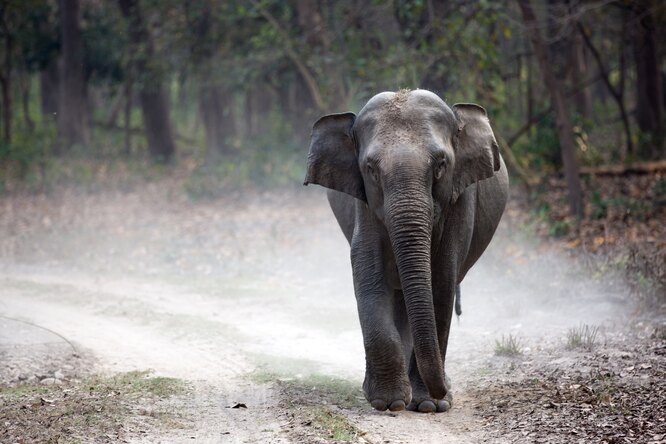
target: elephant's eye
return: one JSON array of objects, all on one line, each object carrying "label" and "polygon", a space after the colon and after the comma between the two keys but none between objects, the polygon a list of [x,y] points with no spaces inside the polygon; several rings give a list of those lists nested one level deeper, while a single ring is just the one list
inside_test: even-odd
[{"label": "elephant's eye", "polygon": [[366,164],[366,168],[369,174],[375,182],[378,182],[379,177],[378,176],[378,172],[376,166],[372,164],[374,163],[369,162]]},{"label": "elephant's eye", "polygon": [[443,173],[446,168],[446,159],[442,158],[443,159],[438,160],[435,169],[435,179],[440,179],[443,174]]}]

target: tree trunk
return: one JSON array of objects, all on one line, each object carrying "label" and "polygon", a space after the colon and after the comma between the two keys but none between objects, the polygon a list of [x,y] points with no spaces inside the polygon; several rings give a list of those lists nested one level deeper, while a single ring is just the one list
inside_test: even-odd
[{"label": "tree trunk", "polygon": [[319,10],[319,5],[317,1],[311,0],[296,0],[296,7],[298,18],[298,22],[303,30],[305,42],[310,47],[320,47],[327,48],[331,45],[325,30],[323,20]]},{"label": "tree trunk", "polygon": [[270,111],[274,106],[274,102],[273,97],[267,87],[261,81],[257,81],[245,92],[245,107],[244,111],[245,117],[245,137],[256,137],[262,134],[266,134],[270,129],[268,118]]},{"label": "tree trunk", "polygon": [[636,71],[636,117],[640,130],[649,135],[646,148],[647,154],[656,158],[661,154],[664,136],[663,131],[663,122],[664,112],[662,100],[662,87],[660,75],[661,59],[658,44],[656,21],[652,11],[655,5],[652,0],[642,0],[634,3],[633,11],[634,15],[633,43]]},{"label": "tree trunk", "polygon": [[199,108],[202,121],[204,126],[206,139],[206,159],[212,159],[230,152],[232,147],[228,144],[228,139],[233,136],[235,126],[231,106],[231,94],[220,85],[205,83],[201,86],[200,93]]},{"label": "tree trunk", "polygon": [[128,31],[133,53],[138,54],[135,59],[136,75],[142,77],[142,87],[139,93],[139,101],[141,106],[146,136],[148,141],[149,153],[152,159],[161,162],[167,162],[171,160],[175,152],[175,146],[171,124],[169,117],[169,100],[164,85],[164,79],[158,68],[153,67],[156,63],[154,46],[143,17],[138,0],[119,0],[119,6],[124,17],[128,19]]},{"label": "tree trunk", "polygon": [[169,116],[169,107],[167,95],[162,87],[156,90],[143,89],[139,94],[146,134],[151,158],[159,162],[167,162],[171,160],[175,152],[175,148]]},{"label": "tree trunk", "polygon": [[12,67],[11,58],[11,54],[13,46],[13,39],[9,32],[5,33],[4,50],[5,56],[3,70],[0,76],[0,81],[2,92],[2,110],[3,132],[3,139],[6,145],[11,144],[12,134],[11,107],[12,109],[11,86]]},{"label": "tree trunk", "polygon": [[43,116],[56,116],[58,109],[59,74],[58,59],[54,57],[48,64],[44,70],[40,72],[39,76],[40,82],[40,99],[41,111]]},{"label": "tree trunk", "polygon": [[88,119],[86,101],[86,87],[83,70],[83,39],[79,23],[80,19],[79,0],[59,0],[60,16],[62,61],[59,88],[59,107],[57,117],[59,142],[56,147],[57,153],[65,153],[72,145],[88,145]]},{"label": "tree trunk", "polygon": [[131,123],[132,97],[133,93],[132,89],[133,83],[132,64],[129,62],[124,81],[124,94],[125,98],[124,109],[124,149],[125,155],[129,157],[131,154]]},{"label": "tree trunk", "polygon": [[299,24],[303,30],[306,46],[315,52],[325,55],[324,68],[324,72],[328,74],[322,79],[327,86],[329,100],[326,101],[332,109],[336,109],[343,108],[347,99],[346,89],[343,74],[341,70],[341,65],[336,58],[336,54],[331,51],[331,40],[327,31],[324,20],[321,13],[321,6],[320,2],[309,0],[297,0],[296,7]]},{"label": "tree trunk", "polygon": [[30,99],[31,79],[29,73],[24,72],[22,76],[19,77],[19,81],[21,89],[21,93],[22,107],[23,112],[24,120],[27,130],[31,133],[35,130],[35,125],[30,115],[30,109],[29,105]]},{"label": "tree trunk", "polygon": [[571,52],[572,72],[572,87],[579,88],[575,96],[576,109],[581,116],[587,120],[591,119],[592,115],[592,100],[590,87],[586,85],[581,87],[578,86],[588,79],[588,63],[586,55],[585,46],[581,35],[574,30],[570,48]]},{"label": "tree trunk", "polygon": [[546,87],[549,91],[555,114],[558,138],[560,143],[560,148],[568,189],[569,207],[571,215],[580,220],[584,214],[583,197],[575,151],[575,145],[572,125],[564,101],[561,84],[552,71],[545,45],[538,30],[536,19],[529,0],[518,0],[526,30],[531,41],[543,76]]}]

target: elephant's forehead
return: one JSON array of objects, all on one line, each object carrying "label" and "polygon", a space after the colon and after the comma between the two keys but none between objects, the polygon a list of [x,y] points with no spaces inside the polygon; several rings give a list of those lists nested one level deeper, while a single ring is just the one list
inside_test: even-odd
[{"label": "elephant's forehead", "polygon": [[396,128],[414,125],[427,121],[440,121],[445,122],[454,120],[453,112],[438,96],[427,90],[403,90],[396,92],[385,92],[378,94],[371,98],[359,113],[358,118],[359,128],[378,126],[387,126]]}]

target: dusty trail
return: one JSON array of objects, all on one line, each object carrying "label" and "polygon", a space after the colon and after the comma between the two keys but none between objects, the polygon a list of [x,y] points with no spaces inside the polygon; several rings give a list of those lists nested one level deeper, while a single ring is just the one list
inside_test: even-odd
[{"label": "dusty trail", "polygon": [[[272,375],[297,380],[311,374],[336,376],[360,386],[363,377],[364,359],[351,281],[347,246],[319,190],[292,193],[251,193],[209,203],[190,203],[156,187],[140,194],[119,195],[65,196],[47,201],[29,197],[20,202],[5,202],[0,228],[6,236],[0,245],[0,315],[26,320],[60,333],[96,358],[100,369],[107,372],[152,369],[158,374],[186,379],[194,384],[193,396],[176,408],[188,413],[194,422],[192,429],[159,431],[136,441],[151,442],[236,442],[298,442],[294,429],[305,428],[287,409],[285,395],[271,383],[258,383],[253,375]],[[463,283],[463,316],[452,327],[447,366],[454,383],[454,408],[447,414],[436,415],[376,413],[368,407],[357,408],[329,405],[363,432],[361,442],[429,442],[448,437],[448,442],[473,443],[485,439],[472,390],[494,375],[501,359],[493,356],[495,340],[508,333],[520,337],[526,350],[560,344],[568,329],[582,322],[602,326],[602,334],[623,321],[622,287],[594,284],[563,258],[534,246],[508,219],[487,254]],[[248,409],[228,409],[238,401],[247,404]]]}]

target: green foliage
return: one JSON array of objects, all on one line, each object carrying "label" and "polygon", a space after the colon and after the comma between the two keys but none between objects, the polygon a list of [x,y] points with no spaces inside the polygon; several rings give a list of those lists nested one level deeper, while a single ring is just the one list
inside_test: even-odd
[{"label": "green foliage", "polygon": [[559,151],[559,143],[553,119],[551,115],[547,115],[534,126],[532,137],[516,145],[516,152],[520,157],[524,157],[528,164],[539,170],[550,170],[561,165],[561,161]]},{"label": "green foliage", "polygon": [[656,182],[653,186],[651,191],[654,197],[655,205],[660,206],[666,206],[666,178],[662,178]]},{"label": "green foliage", "polygon": [[591,212],[590,217],[593,219],[603,219],[606,217],[608,209],[608,201],[602,198],[600,193],[597,191],[593,191],[590,198],[591,208]]},{"label": "green foliage", "polygon": [[537,196],[536,201],[536,205],[532,211],[534,216],[537,221],[545,222],[548,228],[548,232],[549,236],[560,237],[567,235],[574,227],[574,221],[568,218],[560,219],[553,219],[551,216],[551,206],[548,202],[541,200]]},{"label": "green foliage", "polygon": [[92,82],[96,84],[120,84],[126,76],[125,69],[125,49],[128,44],[127,35],[124,31],[119,13],[116,8],[111,8],[102,4],[92,3],[83,9],[82,30],[84,46],[84,54],[85,76]]},{"label": "green foliage", "polygon": [[237,149],[237,154],[213,156],[203,160],[198,168],[193,172],[185,183],[185,190],[192,199],[208,199],[220,197],[229,189],[248,187],[301,186],[305,173],[304,143],[293,139],[289,125],[280,115],[272,114],[270,120],[270,131],[246,139]]},{"label": "green foliage", "polygon": [[[159,83],[170,85],[171,117],[182,159],[194,158],[199,165],[186,187],[191,196],[214,196],[221,186],[248,184],[272,186],[300,181],[304,159],[303,145],[311,124],[320,114],[357,109],[376,91],[423,87],[433,90],[449,102],[478,102],[487,109],[497,133],[505,138],[537,113],[551,106],[540,79],[515,4],[480,0],[458,3],[396,0],[349,1],[297,4],[272,0],[215,2],[210,0],[138,0],[147,31],[146,41],[131,45],[128,32],[133,18],[122,17],[117,2],[81,2],[85,74],[93,123],[104,123],[104,129],[91,128],[92,145],[81,149],[90,158],[120,156],[143,160],[147,145],[139,115],[139,92]],[[50,0],[4,1],[0,34],[12,36],[14,77],[37,88],[37,73],[56,61],[61,47],[57,5]],[[590,120],[572,112],[579,160],[587,165],[619,160],[618,142],[623,136],[616,105],[610,100],[595,99]],[[550,172],[561,169],[558,135],[550,112],[511,146],[518,163],[527,170]],[[51,155],[40,140],[51,141],[53,129],[36,117],[37,131],[17,127],[10,147],[0,147],[0,156],[27,179],[32,171],[47,165]],[[218,156],[203,155],[202,96],[211,84],[228,94],[218,104],[234,125],[228,125],[233,149]],[[592,36],[599,47],[611,54],[619,48],[604,36],[620,26],[619,15],[600,10],[583,14],[582,20],[607,18],[605,28]],[[131,75],[134,100],[131,104],[132,153],[125,153],[122,122],[125,100],[123,87]],[[633,130],[639,157],[655,155],[644,150],[656,142]],[[15,85],[12,92],[13,121],[18,121],[23,91]],[[593,216],[601,218],[612,204],[595,198]],[[553,54],[557,73],[570,76],[561,60]],[[28,105],[32,114],[39,106],[38,95],[32,93]],[[619,82],[619,70],[609,61],[613,83]],[[557,235],[570,228],[563,221],[552,228]],[[316,105],[310,88],[322,96],[323,106]],[[560,29],[558,35],[566,40],[568,29]],[[314,79],[314,87],[304,81],[307,75]],[[316,16],[302,16],[310,8]],[[572,79],[563,79],[568,90]],[[638,215],[642,210],[628,203]]]},{"label": "green foliage", "polygon": [[52,59],[57,56],[59,48],[59,37],[56,18],[57,10],[49,0],[3,0],[2,11],[3,21],[0,34],[4,36],[8,35],[12,36],[12,45],[15,52],[16,64],[22,69],[28,72],[36,72],[45,68]]},{"label": "green foliage", "polygon": [[30,176],[35,166],[43,165],[49,157],[50,148],[53,144],[55,140],[55,129],[51,126],[43,126],[31,132],[27,131],[18,131],[11,144],[7,144],[3,141],[0,141],[0,164],[5,166],[4,171],[0,167],[0,182],[10,178],[17,178],[30,180]]},{"label": "green foliage", "polygon": [[549,235],[555,237],[561,237],[566,235],[570,232],[573,227],[573,222],[568,219],[562,219],[564,220],[552,221],[549,227]]}]

